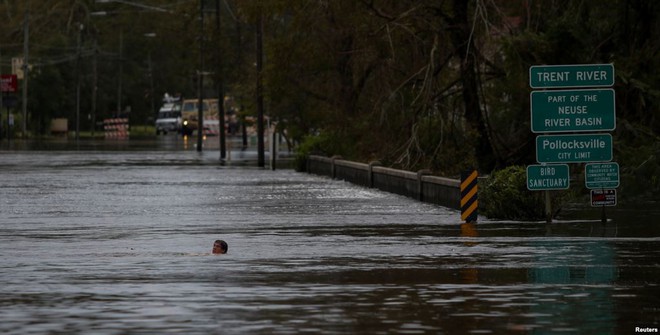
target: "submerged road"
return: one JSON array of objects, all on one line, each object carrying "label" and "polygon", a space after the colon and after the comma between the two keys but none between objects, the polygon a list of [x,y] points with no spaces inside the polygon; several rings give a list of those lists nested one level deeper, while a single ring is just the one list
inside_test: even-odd
[{"label": "submerged road", "polygon": [[[284,170],[218,166],[216,152],[198,154],[191,151],[0,151],[0,334],[80,333],[85,334],[287,334],[310,333],[337,334],[428,334],[449,333],[498,334],[611,334],[635,333],[635,328],[660,328],[660,210],[616,210],[607,224],[594,221],[568,220],[552,223],[491,221],[481,218],[477,225],[461,224],[459,212],[336,180]],[[210,255],[214,239],[225,239],[229,244],[228,255]]]}]

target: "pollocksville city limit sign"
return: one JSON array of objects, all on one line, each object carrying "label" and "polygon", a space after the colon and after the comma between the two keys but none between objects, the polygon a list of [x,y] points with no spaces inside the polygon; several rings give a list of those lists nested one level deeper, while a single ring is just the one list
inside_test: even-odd
[{"label": "pollocksville city limit sign", "polygon": [[549,135],[537,136],[536,141],[536,152],[537,162],[542,163],[565,163],[596,162],[607,162],[612,160],[613,153],[612,136],[609,134],[576,134],[572,135]]}]

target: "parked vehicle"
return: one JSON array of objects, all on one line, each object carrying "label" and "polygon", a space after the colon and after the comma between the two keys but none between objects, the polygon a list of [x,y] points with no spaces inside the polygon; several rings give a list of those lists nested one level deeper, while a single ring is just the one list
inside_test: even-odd
[{"label": "parked vehicle", "polygon": [[[191,136],[198,128],[198,113],[199,99],[187,99],[183,101],[182,110],[182,122],[181,133],[185,136]],[[206,134],[212,135],[216,135],[219,122],[218,121],[218,99],[205,99],[203,102],[203,116],[204,120],[203,126]]]},{"label": "parked vehicle", "polygon": [[158,112],[157,118],[155,123],[156,131],[157,135],[161,134],[166,134],[169,132],[173,132],[177,133],[181,130],[182,122],[182,112],[181,114],[182,105],[180,101],[172,101],[168,102],[165,102]]}]

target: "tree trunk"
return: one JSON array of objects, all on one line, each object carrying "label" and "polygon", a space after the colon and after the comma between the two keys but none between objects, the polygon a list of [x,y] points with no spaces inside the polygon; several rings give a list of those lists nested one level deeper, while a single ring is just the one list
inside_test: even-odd
[{"label": "tree trunk", "polygon": [[470,128],[475,131],[477,135],[475,153],[478,164],[478,169],[484,173],[490,172],[494,165],[494,157],[480,105],[478,80],[476,68],[476,57],[471,32],[471,27],[468,16],[468,1],[462,0],[453,0],[453,6],[452,29],[451,34],[453,43],[455,47],[456,56],[460,61],[460,70],[462,86],[462,93],[465,110],[465,117]]}]

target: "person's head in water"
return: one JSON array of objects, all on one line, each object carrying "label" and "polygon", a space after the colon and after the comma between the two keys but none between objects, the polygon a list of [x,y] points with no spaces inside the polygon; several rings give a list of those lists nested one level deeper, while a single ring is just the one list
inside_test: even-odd
[{"label": "person's head in water", "polygon": [[213,245],[212,253],[215,254],[223,254],[227,253],[228,250],[228,246],[226,242],[222,240],[216,240]]}]

